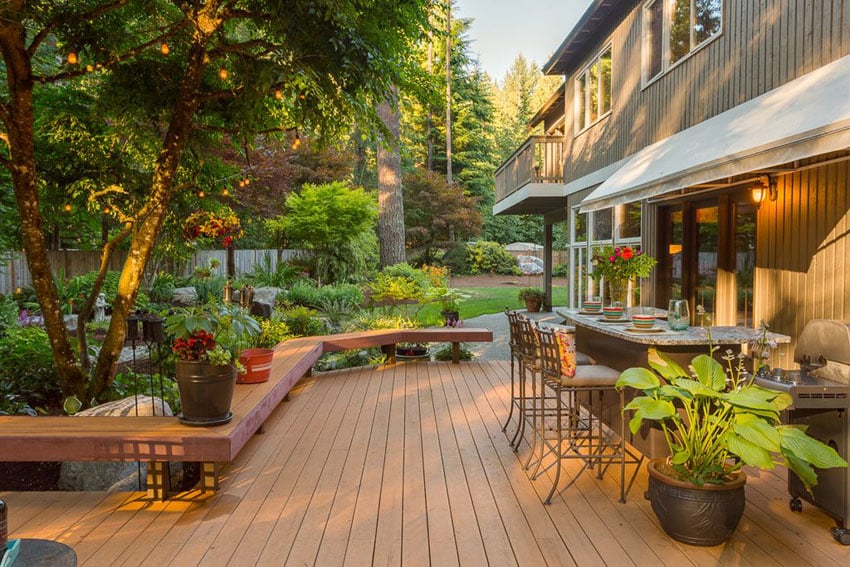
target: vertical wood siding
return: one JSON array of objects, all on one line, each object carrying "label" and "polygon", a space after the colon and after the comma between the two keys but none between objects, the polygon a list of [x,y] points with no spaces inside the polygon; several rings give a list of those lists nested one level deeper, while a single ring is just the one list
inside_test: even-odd
[{"label": "vertical wood siding", "polygon": [[[573,108],[575,71],[567,77],[565,109],[567,132],[565,138],[565,175],[568,182],[628,156],[651,144],[747,101],[850,53],[850,0],[724,0],[723,30],[720,36],[644,88],[641,82],[642,19],[640,5],[627,16],[610,37],[599,37],[597,45],[600,49],[611,40],[613,47],[612,76],[612,114],[577,136],[573,130],[574,116]],[[590,50],[585,63],[596,55],[596,50]]]},{"label": "vertical wood siding", "polygon": [[[847,195],[850,178],[850,161],[835,164],[778,177],[778,199],[774,202],[765,201],[759,209],[758,222],[755,319],[767,322],[774,331],[797,337],[807,321],[817,318],[850,321],[850,230],[850,200]],[[792,367],[793,342],[789,347],[783,347],[774,365]]]}]

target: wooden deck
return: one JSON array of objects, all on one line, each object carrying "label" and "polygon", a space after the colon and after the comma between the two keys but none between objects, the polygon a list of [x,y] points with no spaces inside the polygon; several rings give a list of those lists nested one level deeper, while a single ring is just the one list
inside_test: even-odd
[{"label": "wooden deck", "polygon": [[[726,565],[850,565],[850,550],[835,542],[828,532],[832,521],[809,505],[801,514],[790,513],[783,472],[753,475],[747,485],[747,511],[739,529],[726,545],[707,549],[674,544],[658,527],[644,494],[647,476],[641,472],[626,504],[619,504],[616,481],[583,475],[547,507],[540,502],[549,488],[545,479],[530,481],[521,466],[525,450],[513,454],[500,427],[509,407],[508,365],[501,363],[404,363],[391,366],[319,374],[301,381],[293,391],[290,403],[281,404],[266,421],[266,433],[254,436],[232,462],[223,468],[221,491],[213,494],[187,493],[167,502],[144,501],[144,493],[0,493],[9,506],[10,536],[55,539],[74,547],[81,565],[413,565]],[[566,477],[579,468],[569,463]]]}]

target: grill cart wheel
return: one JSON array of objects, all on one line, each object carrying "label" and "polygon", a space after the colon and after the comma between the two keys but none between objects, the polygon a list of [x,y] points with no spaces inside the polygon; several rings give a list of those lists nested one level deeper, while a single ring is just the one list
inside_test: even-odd
[{"label": "grill cart wheel", "polygon": [[832,534],[836,541],[837,541],[843,545],[850,545],[850,530],[846,529],[842,527],[835,527],[831,529]]},{"label": "grill cart wheel", "polygon": [[791,511],[796,512],[802,512],[803,508],[801,499],[798,497],[792,497],[789,502],[789,506]]}]

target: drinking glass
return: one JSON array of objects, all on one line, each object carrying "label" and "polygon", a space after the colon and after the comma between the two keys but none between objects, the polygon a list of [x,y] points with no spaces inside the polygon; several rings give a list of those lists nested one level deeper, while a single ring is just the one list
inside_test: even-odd
[{"label": "drinking glass", "polygon": [[685,300],[675,299],[669,301],[668,312],[667,318],[670,329],[676,331],[684,331],[689,327],[690,321],[690,316],[688,302]]}]

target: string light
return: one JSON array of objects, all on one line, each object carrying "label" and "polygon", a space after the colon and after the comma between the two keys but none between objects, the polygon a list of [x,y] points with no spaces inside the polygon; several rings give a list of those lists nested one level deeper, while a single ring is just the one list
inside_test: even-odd
[{"label": "string light", "polygon": [[71,212],[72,210],[72,206],[70,203],[66,203],[63,208],[67,212]]},{"label": "string light", "polygon": [[160,50],[163,55],[167,55],[170,53],[170,49],[167,43],[163,42],[161,45]]},{"label": "string light", "polygon": [[292,146],[291,146],[293,150],[297,150],[301,143],[301,138],[299,132],[296,130],[295,136],[292,143]]},{"label": "string light", "polygon": [[229,196],[229,191],[227,188],[223,188],[222,191],[221,195],[225,197]]},{"label": "string light", "polygon": [[197,194],[199,198],[204,198],[205,196],[205,194],[203,190],[199,190]]},{"label": "string light", "polygon": [[105,206],[103,209],[103,214],[107,215],[110,214],[111,210],[108,206]]},{"label": "string light", "polygon": [[93,72],[94,68],[92,65],[87,65],[86,67],[86,71],[90,73]]},{"label": "string light", "polygon": [[67,62],[72,65],[74,65],[78,63],[78,58],[76,54],[77,53],[72,52],[68,54],[67,58]]},{"label": "string light", "polygon": [[227,79],[228,77],[228,73],[227,69],[223,68],[222,67],[219,71],[219,77],[223,80]]},{"label": "string light", "polygon": [[246,178],[242,181],[244,181],[244,186],[248,186],[250,184],[251,180],[248,178]]},{"label": "string light", "polygon": [[278,89],[274,91],[274,98],[278,100],[282,100],[283,98],[283,94],[281,90],[279,89]]}]

